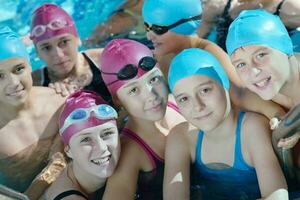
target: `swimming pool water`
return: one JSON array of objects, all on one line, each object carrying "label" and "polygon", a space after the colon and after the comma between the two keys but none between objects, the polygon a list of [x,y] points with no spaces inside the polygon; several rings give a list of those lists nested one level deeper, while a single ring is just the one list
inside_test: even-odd
[{"label": "swimming pool water", "polygon": [[[103,22],[116,10],[120,8],[125,1],[126,0],[0,0],[0,26],[8,26],[12,29],[17,32],[22,36],[23,36],[29,33],[31,20],[31,16],[34,10],[38,7],[44,3],[54,3],[60,6],[64,9],[71,15],[74,20],[78,30],[80,37],[82,40],[88,36],[92,31],[96,25]],[[43,65],[42,61],[38,59],[35,52],[33,44],[27,48],[30,55],[32,66],[34,70]],[[83,50],[83,47],[80,48]]]}]

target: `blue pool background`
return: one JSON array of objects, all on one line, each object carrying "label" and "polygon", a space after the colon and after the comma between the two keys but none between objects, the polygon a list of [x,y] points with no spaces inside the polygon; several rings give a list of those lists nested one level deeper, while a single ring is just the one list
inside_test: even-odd
[{"label": "blue pool background", "polygon": [[[75,22],[81,39],[85,39],[92,32],[96,25],[105,22],[109,17],[114,12],[120,8],[124,4],[125,0],[0,0],[0,26],[8,26],[15,31],[19,33],[19,35],[23,36],[29,33],[31,20],[31,16],[34,10],[41,5],[46,2],[50,3],[54,3],[60,6],[64,9],[71,15]],[[27,49],[30,54],[31,61],[33,69],[34,70],[43,65],[42,61],[38,59],[34,50],[34,46],[32,45],[27,48]],[[80,50],[84,50],[84,47],[81,47]]]}]

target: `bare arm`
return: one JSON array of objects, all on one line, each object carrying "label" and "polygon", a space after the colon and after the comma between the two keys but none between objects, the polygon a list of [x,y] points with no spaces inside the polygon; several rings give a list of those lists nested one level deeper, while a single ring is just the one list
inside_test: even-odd
[{"label": "bare arm", "polygon": [[165,157],[165,167],[163,189],[163,193],[164,199],[177,200],[175,199],[181,200],[185,199],[189,199],[190,195],[190,165],[191,159],[189,147],[189,143],[185,135],[188,130],[188,123],[183,123],[174,127],[171,131],[167,138],[166,144]]},{"label": "bare arm", "polygon": [[275,191],[282,188],[286,189],[287,185],[284,176],[282,172],[278,161],[272,148],[271,141],[271,136],[269,128],[267,119],[260,115],[254,114],[249,114],[245,120],[244,124],[245,132],[246,147],[249,151],[250,157],[256,170],[259,185],[262,197],[264,198],[266,197]]},{"label": "bare arm", "polygon": [[271,119],[275,116],[281,116],[285,115],[285,110],[279,105],[274,102],[261,99],[258,95],[245,88],[239,88],[232,84],[230,88],[230,96],[232,101],[234,105],[241,108],[245,110],[251,111],[263,114],[265,116],[269,119]]},{"label": "bare arm", "polygon": [[102,199],[105,200],[130,200],[134,199],[134,195],[136,191],[137,185],[138,176],[141,166],[140,168],[141,159],[140,161],[141,153],[138,148],[137,144],[130,142],[124,143],[126,142],[122,141],[122,148],[120,158],[117,167],[112,176],[108,179],[104,195]]},{"label": "bare arm", "polygon": [[227,74],[231,82],[232,82],[237,86],[241,87],[242,85],[242,83],[233,65],[232,64],[230,59],[226,52],[217,45],[214,43],[207,40],[203,39],[200,44],[202,49],[206,50],[213,54],[218,60],[223,67]]},{"label": "bare arm", "polygon": [[283,22],[285,25],[286,26],[290,28],[295,28],[300,27],[300,2],[297,0],[285,0],[280,10],[280,17]]},{"label": "bare arm", "polygon": [[66,166],[66,162],[65,157],[63,153],[63,145],[59,134],[57,134],[54,139],[53,144],[50,151],[48,160],[48,164],[43,170],[33,181],[25,193],[30,199],[39,199],[39,198],[45,191],[56,179],[60,174]]}]

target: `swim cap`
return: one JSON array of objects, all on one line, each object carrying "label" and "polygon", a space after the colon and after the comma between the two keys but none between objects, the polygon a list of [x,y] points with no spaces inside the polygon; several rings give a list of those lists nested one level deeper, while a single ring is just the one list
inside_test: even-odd
[{"label": "swim cap", "polygon": [[[80,90],[70,95],[66,100],[62,111],[59,118],[59,129],[61,130],[64,125],[65,122],[68,117],[74,110],[82,108],[83,109],[91,108],[98,105],[103,104],[109,105],[107,102],[102,99],[102,97],[91,91],[84,90]],[[70,125],[65,128],[63,132],[60,131],[60,134],[65,144],[68,144],[72,136],[81,131],[85,129],[103,124],[109,121],[116,123],[116,119],[112,117],[107,119],[98,119],[95,113],[89,115],[87,119],[83,120],[76,121]],[[112,111],[115,112],[114,108]],[[109,108],[112,109],[112,107]]]},{"label": "swim cap", "polygon": [[5,27],[0,27],[0,60],[3,60],[8,59],[14,57],[18,57],[25,58],[29,63],[29,54],[27,53],[25,45],[24,45],[19,36],[8,27],[7,26]]},{"label": "swim cap", "polygon": [[[31,29],[31,34],[30,38],[32,39],[35,44],[40,41],[56,36],[67,33],[69,33],[75,36],[76,37],[78,37],[77,30],[74,22],[70,15],[68,13],[58,6],[54,4],[50,4],[46,3],[39,7],[35,10],[32,18]],[[35,34],[37,31],[38,35]]]},{"label": "swim cap", "polygon": [[[124,66],[128,64],[132,64],[138,66],[139,61],[144,57],[148,56],[153,57],[152,51],[146,46],[136,41],[127,39],[114,39],[107,44],[102,53],[100,61],[101,71],[106,72],[101,74],[103,79],[113,97],[116,95],[118,89],[131,80],[137,79],[144,75],[148,71],[145,71],[138,67],[138,74],[133,78],[129,80],[117,80],[117,75],[107,74],[104,73],[118,73]],[[108,84],[116,80],[118,81],[110,85]]]},{"label": "swim cap", "polygon": [[172,60],[169,71],[168,79],[170,90],[173,92],[175,84],[180,80],[188,77],[194,75],[206,75],[214,80],[228,91],[230,86],[228,78],[222,66],[216,58],[210,53],[206,51],[196,48],[190,48],[184,50],[180,53]]},{"label": "swim cap", "polygon": [[273,48],[278,50],[288,55],[293,55],[293,46],[291,40],[287,31],[285,27],[281,21],[279,17],[260,9],[255,10],[248,10],[242,11],[238,17],[233,21],[229,28],[226,43],[227,52],[231,56],[234,51],[244,46],[253,45],[261,45]]},{"label": "swim cap", "polygon": [[[200,0],[145,0],[143,5],[142,14],[145,22],[152,24],[163,26],[167,26],[173,24],[181,19],[185,19],[199,15],[202,13],[202,6]],[[201,23],[201,20],[196,20],[192,21],[189,21],[175,27],[170,30],[178,34],[189,35],[195,34],[197,30]]]}]

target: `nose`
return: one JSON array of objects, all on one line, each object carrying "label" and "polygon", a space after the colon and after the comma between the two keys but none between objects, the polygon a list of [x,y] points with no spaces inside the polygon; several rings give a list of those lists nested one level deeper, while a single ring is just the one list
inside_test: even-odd
[{"label": "nose", "polygon": [[203,110],[206,106],[204,102],[199,95],[195,95],[197,96],[191,101],[193,101],[193,105],[195,109],[195,110],[199,112]]},{"label": "nose", "polygon": [[156,34],[152,32],[154,31],[147,31],[146,35],[148,40],[154,41],[153,40],[155,39],[156,35]]},{"label": "nose", "polygon": [[54,48],[53,52],[53,56],[56,57],[60,58],[64,56],[63,48],[62,50],[60,47],[55,47],[57,48]]},{"label": "nose", "polygon": [[251,68],[251,75],[255,77],[256,77],[260,74],[262,70],[259,68],[255,66]]},{"label": "nose", "polygon": [[106,143],[99,135],[99,137],[96,141],[94,147],[95,152],[98,153],[99,153],[99,155],[103,154],[104,152],[108,150],[108,148]]},{"label": "nose", "polygon": [[158,98],[158,94],[157,92],[152,85],[148,84],[146,84],[145,91],[146,95],[145,95],[147,99],[148,102],[151,102],[157,99]]}]

